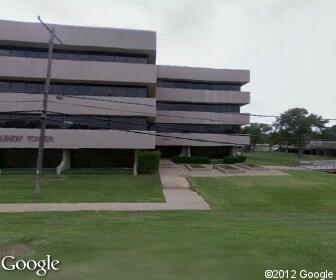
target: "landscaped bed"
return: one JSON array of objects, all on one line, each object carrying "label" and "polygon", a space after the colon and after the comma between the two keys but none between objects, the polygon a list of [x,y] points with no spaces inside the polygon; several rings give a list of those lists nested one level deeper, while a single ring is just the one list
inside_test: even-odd
[{"label": "landscaped bed", "polygon": [[211,166],[208,166],[200,164],[186,164],[185,166],[188,170],[193,171],[207,171],[211,170]]},{"label": "landscaped bed", "polygon": [[[336,224],[336,175],[317,172],[290,172],[290,176],[243,176],[237,177],[189,178],[193,188],[211,205],[211,211],[166,211],[144,212],[104,212],[0,214],[0,253],[8,252],[10,248],[19,248],[20,258],[40,260],[48,254],[61,261],[60,271],[49,273],[47,280],[60,279],[134,279],[141,280],[186,279],[205,280],[240,279],[257,280],[264,279],[265,269],[306,269],[312,271],[335,271],[336,259],[336,244],[335,240]],[[0,279],[36,279],[32,272],[7,272],[0,269]],[[132,197],[131,190],[127,196]]]},{"label": "landscaped bed", "polygon": [[227,173],[225,172],[232,173],[241,173],[246,172],[242,169],[241,169],[234,165],[224,164],[220,165],[216,165],[215,168],[222,172]]},{"label": "landscaped bed", "polygon": [[262,166],[250,163],[241,163],[239,164],[235,164],[240,168],[242,168],[248,170],[264,170],[266,169]]},{"label": "landscaped bed", "polygon": [[164,202],[161,183],[160,179],[158,175],[141,175],[137,176],[127,175],[118,175],[100,174],[98,175],[71,174],[58,176],[56,175],[44,175],[42,178],[42,190],[40,198],[33,198],[34,182],[34,176],[30,175],[4,175],[0,176],[0,203],[46,202]]},{"label": "landscaped bed", "polygon": [[190,164],[190,166],[194,169],[195,168],[196,169],[200,169],[205,168],[205,166],[200,164]]}]

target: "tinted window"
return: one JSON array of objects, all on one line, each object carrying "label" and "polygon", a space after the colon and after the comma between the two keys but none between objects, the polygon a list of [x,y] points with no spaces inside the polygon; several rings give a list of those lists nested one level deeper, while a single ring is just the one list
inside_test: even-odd
[{"label": "tinted window", "polygon": [[[47,128],[54,129],[108,129],[131,130],[147,130],[147,119],[144,117],[118,117],[112,116],[108,117],[102,116],[66,115],[62,115],[50,114],[47,118]],[[12,114],[0,114],[0,127],[5,128],[40,128],[40,114]]]},{"label": "tinted window", "polygon": [[137,88],[137,96],[142,97],[147,97],[148,92],[147,94],[147,88],[141,87],[143,88]]},{"label": "tinted window", "polygon": [[[149,63],[148,56],[141,54],[136,54],[114,53],[107,52],[87,51],[65,50],[53,49],[53,58],[56,59],[73,60],[94,61],[111,62],[134,63],[138,63],[145,64]],[[21,57],[40,58],[48,58],[48,49],[37,48],[19,47],[10,47],[0,46],[0,55],[5,56]]]},{"label": "tinted window", "polygon": [[43,84],[35,83],[27,83],[25,89],[26,87],[26,92],[31,93],[42,93],[43,91]]},{"label": "tinted window", "polygon": [[11,84],[8,82],[0,82],[0,91],[3,92],[11,92]]},{"label": "tinted window", "polygon": [[[123,97],[121,96],[130,97],[147,97],[147,87],[132,87],[116,85],[99,85],[77,84],[50,84],[50,94],[67,95],[72,95],[95,96],[116,96]],[[0,92],[3,92],[42,93],[44,89],[44,83],[30,82],[7,81],[5,82],[0,82]]]},{"label": "tinted window", "polygon": [[205,90],[223,90],[240,91],[241,86],[236,84],[222,83],[212,83],[204,82],[180,81],[162,80],[158,80],[158,82],[157,83],[159,87],[172,88],[194,89]]},{"label": "tinted window", "polygon": [[12,83],[12,92],[23,93],[26,91],[25,83],[23,82],[14,82],[16,83]]},{"label": "tinted window", "polygon": [[174,133],[172,132],[181,133],[212,133],[216,134],[216,133],[220,134],[224,133],[229,134],[236,134],[240,133],[240,126],[238,125],[214,125],[208,124],[210,125],[202,124],[203,125],[197,124],[155,124],[155,130],[158,132],[169,132]]},{"label": "tinted window", "polygon": [[240,105],[236,104],[209,104],[187,103],[167,103],[157,102],[157,110],[161,110],[180,111],[189,111],[210,112],[216,112],[220,113],[231,112],[240,112]]},{"label": "tinted window", "polygon": [[11,56],[11,51],[8,49],[1,49],[0,47],[0,55],[3,56]]}]

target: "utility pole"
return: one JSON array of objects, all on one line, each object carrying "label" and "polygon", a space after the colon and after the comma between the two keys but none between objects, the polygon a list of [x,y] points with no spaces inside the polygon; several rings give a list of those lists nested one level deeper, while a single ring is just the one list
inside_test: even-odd
[{"label": "utility pole", "polygon": [[40,133],[38,151],[36,169],[35,185],[34,196],[39,196],[41,191],[41,178],[43,163],[43,158],[45,142],[45,134],[47,117],[48,101],[48,97],[50,85],[51,72],[52,66],[52,58],[55,38],[60,44],[64,44],[57,36],[53,27],[50,27],[42,21],[39,15],[38,19],[42,25],[46,28],[50,35],[49,41],[48,54],[47,71],[46,75],[45,86],[43,96],[43,100],[41,116],[41,120]]}]

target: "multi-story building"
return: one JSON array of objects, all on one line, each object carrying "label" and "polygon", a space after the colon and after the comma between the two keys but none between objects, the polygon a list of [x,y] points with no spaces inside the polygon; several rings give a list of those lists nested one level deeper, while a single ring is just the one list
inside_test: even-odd
[{"label": "multi-story building", "polygon": [[[110,167],[117,166],[132,167],[136,150],[161,150],[163,155],[186,154],[230,154],[234,148],[248,144],[249,138],[240,134],[240,126],[249,123],[249,116],[240,113],[240,106],[249,103],[249,92],[241,92],[241,86],[249,82],[249,70],[237,70],[197,68],[156,65],[156,32],[122,29],[53,25],[63,44],[55,44],[53,56],[46,137],[45,167],[57,167],[61,170],[70,167]],[[34,167],[39,137],[40,117],[47,63],[49,33],[39,24],[9,21],[0,21],[0,167]]]},{"label": "multi-story building", "polygon": [[240,106],[249,103],[250,97],[248,92],[241,92],[241,86],[249,82],[249,71],[243,70],[212,69],[202,68],[167,66],[157,66],[157,77],[158,75],[156,94],[157,105],[156,128],[157,135],[156,144],[164,155],[173,155],[181,152],[186,155],[205,155],[218,157],[232,153],[235,147],[240,147],[249,144],[249,137],[240,135],[240,126],[249,123],[249,115],[240,113]]}]

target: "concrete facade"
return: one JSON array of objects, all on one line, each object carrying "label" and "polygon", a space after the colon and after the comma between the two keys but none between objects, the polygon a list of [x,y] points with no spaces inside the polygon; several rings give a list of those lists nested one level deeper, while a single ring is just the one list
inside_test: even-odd
[{"label": "concrete facade", "polygon": [[[190,155],[190,147],[230,147],[243,146],[249,144],[249,137],[239,133],[239,127],[249,123],[249,115],[240,113],[240,106],[250,103],[250,92],[241,91],[242,86],[250,81],[249,70],[217,69],[156,65],[156,33],[151,31],[75,26],[52,25],[64,44],[55,44],[51,77],[51,87],[48,106],[49,116],[47,127],[46,149],[63,150],[58,167],[60,172],[70,167],[73,159],[82,160],[86,149],[108,150],[115,149],[122,155],[122,150],[133,150],[132,155],[137,154],[137,150],[145,149],[152,150],[162,147],[180,147]],[[39,113],[42,107],[43,89],[47,64],[48,33],[40,24],[0,20],[0,164],[2,154],[6,154],[3,158],[8,157],[8,151],[22,149],[36,150],[38,144],[39,126]],[[166,106],[176,106],[176,109],[166,109]],[[81,148],[84,153],[72,153]],[[117,162],[123,162],[118,154]],[[96,160],[86,159],[90,164]],[[197,131],[198,125],[203,131]],[[136,160],[132,166],[136,166]]]},{"label": "concrete facade", "polygon": [[[224,104],[235,105],[239,107],[250,103],[250,93],[241,91],[240,87],[249,82],[249,71],[243,70],[213,69],[175,66],[157,66],[157,73],[158,81],[157,90],[157,102],[172,104],[182,104],[187,109],[178,111],[172,110],[157,110],[156,124],[181,124],[204,125],[210,127],[214,125],[234,125],[239,126],[249,124],[249,115],[238,112],[212,112],[205,109],[217,104]],[[156,138],[156,146],[172,146],[176,145],[189,146],[243,146],[249,144],[249,137],[242,135],[233,135],[221,132],[217,133],[210,132],[204,133],[198,133],[197,128],[195,130],[186,132],[166,131]],[[188,108],[188,103],[191,108],[193,104],[204,105],[205,111],[193,111]],[[235,90],[231,90],[225,89],[225,84],[229,87],[235,86]],[[222,89],[215,89],[219,85],[224,85]],[[175,87],[170,84],[171,81],[178,85]],[[185,88],[177,88],[180,86]],[[203,89],[196,88],[203,87]]]}]

